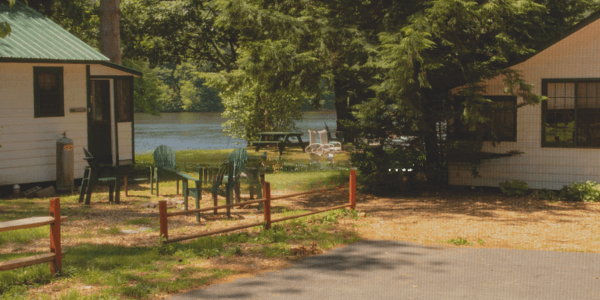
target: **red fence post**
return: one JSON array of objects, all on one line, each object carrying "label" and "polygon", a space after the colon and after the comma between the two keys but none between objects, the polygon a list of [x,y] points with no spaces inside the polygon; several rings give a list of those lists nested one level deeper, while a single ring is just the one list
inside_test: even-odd
[{"label": "red fence post", "polygon": [[159,200],[159,211],[160,231],[160,235],[163,237],[167,240],[168,240],[168,234],[167,213],[167,203],[165,200],[161,200],[160,202]]},{"label": "red fence post", "polygon": [[50,214],[55,218],[54,222],[50,226],[50,251],[55,254],[55,258],[50,265],[50,269],[53,276],[56,272],[60,273],[62,269],[62,263],[61,234],[61,219],[60,198],[51,198],[50,201]]},{"label": "red fence post", "polygon": [[265,181],[264,186],[265,194],[264,211],[265,225],[265,229],[270,229],[271,227],[271,198],[270,183]]},{"label": "red fence post", "polygon": [[350,209],[355,209],[356,205],[356,168],[351,168],[350,172],[349,187],[349,195]]}]

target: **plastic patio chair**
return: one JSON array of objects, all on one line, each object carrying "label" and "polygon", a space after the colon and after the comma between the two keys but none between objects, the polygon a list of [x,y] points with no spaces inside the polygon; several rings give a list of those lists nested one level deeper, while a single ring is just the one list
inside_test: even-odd
[{"label": "plastic patio chair", "polygon": [[334,138],[332,137],[331,132],[329,128],[326,123],[327,122],[324,122],[325,126],[325,130],[327,131],[328,140],[330,141],[339,142],[343,142],[343,131],[336,131],[336,137]]},{"label": "plastic patio chair", "polygon": [[328,139],[328,133],[326,130],[322,130],[317,133],[319,133],[321,148],[323,149],[323,153],[332,152],[334,153],[342,150],[340,142],[331,141],[331,143]]},{"label": "plastic patio chair", "polygon": [[319,155],[319,156],[323,154],[323,149],[319,143],[317,141],[317,132],[315,131],[308,130],[309,134],[309,145],[305,148],[305,152],[307,153],[311,153]]}]

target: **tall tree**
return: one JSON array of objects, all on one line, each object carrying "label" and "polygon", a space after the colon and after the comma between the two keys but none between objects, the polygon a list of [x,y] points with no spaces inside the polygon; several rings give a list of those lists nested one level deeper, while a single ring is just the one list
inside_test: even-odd
[{"label": "tall tree", "polygon": [[120,27],[121,18],[120,7],[120,0],[100,0],[100,10],[99,14],[100,22],[100,32],[99,36],[100,40],[100,51],[109,58],[111,62],[121,64],[121,50]]},{"label": "tall tree", "polygon": [[[241,70],[220,75],[227,79],[208,81],[219,87],[221,91],[247,90],[251,86],[255,88],[255,98],[244,98],[260,107],[266,99],[276,99],[279,94],[287,94],[314,99],[313,105],[317,107],[324,89],[319,86],[323,78],[334,88],[335,104],[338,119],[337,130],[344,130],[346,137],[351,137],[352,133],[343,121],[354,118],[350,113],[351,107],[374,95],[369,88],[374,82],[375,69],[365,65],[371,55],[373,43],[377,43],[377,33],[388,26],[395,26],[405,21],[411,9],[402,2],[349,0],[344,2],[334,1],[314,1],[298,0],[264,1],[221,0],[217,2],[220,12],[215,24],[220,28],[233,28],[240,32],[241,47],[237,64]],[[288,105],[286,109],[293,110],[299,109],[294,105]],[[251,127],[240,124],[239,128],[246,128],[247,132]],[[264,110],[253,110],[257,114],[264,114]]]},{"label": "tall tree", "polygon": [[124,43],[124,56],[131,58],[147,57],[153,65],[164,63],[173,63],[177,64],[187,61],[197,63],[202,66],[211,65],[213,71],[222,70],[232,70],[237,68],[236,64],[238,45],[238,35],[236,31],[229,27],[222,28],[215,26],[214,21],[220,13],[214,1],[202,0],[175,0],[171,1],[149,0],[124,0],[122,8],[123,16],[122,36]]},{"label": "tall tree", "polygon": [[[507,69],[512,63],[534,52],[533,48],[550,37],[555,36],[587,15],[590,10],[598,8],[597,1],[569,1],[567,6],[556,0],[535,1],[531,0],[503,1],[438,0],[428,2],[426,8],[411,16],[410,23],[401,29],[380,33],[381,46],[375,63],[381,71],[382,82],[374,87],[377,97],[371,101],[371,105],[390,105],[398,109],[398,118],[415,117],[418,124],[418,135],[424,139],[426,158],[425,170],[428,181],[434,184],[443,184],[445,159],[442,140],[437,131],[439,124],[453,117],[458,117],[472,128],[485,123],[489,120],[483,116],[482,110],[493,109],[491,101],[481,96],[484,81],[504,74],[511,93],[524,97],[524,104],[536,104],[542,97],[531,94],[531,86],[526,85],[517,72]],[[451,90],[462,85],[461,99],[452,98]],[[448,113],[453,108],[464,107],[453,115]]]}]

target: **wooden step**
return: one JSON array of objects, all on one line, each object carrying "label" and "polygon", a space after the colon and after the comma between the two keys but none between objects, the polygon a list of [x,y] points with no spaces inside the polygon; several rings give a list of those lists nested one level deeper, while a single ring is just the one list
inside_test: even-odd
[{"label": "wooden step", "polygon": [[[55,218],[50,216],[44,217],[34,217],[22,219],[3,222],[0,222],[0,232],[9,231],[28,228],[38,227],[54,223]],[[61,216],[61,222],[67,221],[69,216]]]},{"label": "wooden step", "polygon": [[[43,263],[50,262],[55,259],[55,253],[46,253],[44,254],[37,255],[6,261],[0,262],[0,271],[4,271],[33,265]],[[65,251],[62,252],[62,258],[66,257],[65,256]]]}]

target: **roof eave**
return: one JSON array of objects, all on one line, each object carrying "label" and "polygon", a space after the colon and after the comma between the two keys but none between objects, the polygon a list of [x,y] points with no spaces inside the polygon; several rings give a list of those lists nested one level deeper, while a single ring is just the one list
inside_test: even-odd
[{"label": "roof eave", "polygon": [[0,57],[0,62],[27,63],[45,63],[68,64],[98,64],[114,69],[131,74],[135,77],[142,77],[143,73],[134,69],[123,66],[109,61],[93,60],[69,60],[47,59],[19,58]]}]

